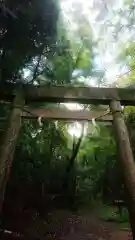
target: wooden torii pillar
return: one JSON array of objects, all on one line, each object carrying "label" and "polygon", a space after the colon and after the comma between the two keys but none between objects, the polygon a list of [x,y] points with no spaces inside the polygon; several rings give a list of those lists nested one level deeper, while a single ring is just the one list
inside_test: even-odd
[{"label": "wooden torii pillar", "polygon": [[127,200],[129,212],[129,216],[131,224],[131,227],[133,235],[133,239],[135,239],[135,164],[133,155],[130,143],[129,136],[126,124],[125,123],[120,102],[118,101],[113,100],[110,104],[110,109],[112,113],[113,117],[113,122],[116,134],[116,139],[118,147],[119,153],[120,163],[123,171],[122,171],[124,179],[125,187],[127,195]]},{"label": "wooden torii pillar", "polygon": [[12,164],[13,156],[16,145],[17,140],[20,128],[21,128],[21,120],[22,110],[21,110],[24,104],[24,100],[20,92],[18,92],[13,102],[13,107],[11,111],[11,112],[5,133],[2,145],[0,149],[0,213],[1,215],[4,198],[6,187],[8,180]]}]

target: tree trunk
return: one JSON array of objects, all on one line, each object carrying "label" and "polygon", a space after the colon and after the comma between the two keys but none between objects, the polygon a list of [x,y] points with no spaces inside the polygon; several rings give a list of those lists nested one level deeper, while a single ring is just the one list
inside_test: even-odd
[{"label": "tree trunk", "polygon": [[65,198],[69,206],[74,208],[75,201],[76,184],[75,161],[83,138],[84,130],[84,124],[82,127],[82,131],[81,135],[78,140],[76,144],[75,141],[75,137],[73,140],[73,145],[71,158],[70,158],[66,169],[65,176],[62,188]]},{"label": "tree trunk", "polygon": [[75,139],[73,139],[73,143],[72,154],[70,158],[66,169],[64,183],[63,182],[63,187],[62,187],[64,191],[66,191],[68,186],[68,180],[69,174],[72,169],[72,168],[74,165],[75,160],[79,151],[80,146],[83,138],[84,130],[84,124],[83,126],[81,135],[78,140],[76,144],[75,141]]},{"label": "tree trunk", "polygon": [[134,240],[135,240],[135,165],[132,150],[130,144],[128,131],[125,123],[124,120],[121,107],[120,102],[113,100],[110,105],[110,108],[112,112],[113,116],[113,122],[115,129],[117,138],[117,142],[119,151],[120,161],[121,166],[125,184],[125,189],[129,190],[128,191],[128,207],[130,220],[133,237]]},{"label": "tree trunk", "polygon": [[21,115],[22,111],[21,109],[24,103],[23,97],[18,94],[15,98],[13,104],[13,109],[12,109],[8,124],[7,129],[6,129],[3,141],[3,143],[0,149],[0,214],[2,211],[2,209],[4,198],[6,187],[8,180],[12,164],[13,156],[16,144],[17,139],[21,125]]}]

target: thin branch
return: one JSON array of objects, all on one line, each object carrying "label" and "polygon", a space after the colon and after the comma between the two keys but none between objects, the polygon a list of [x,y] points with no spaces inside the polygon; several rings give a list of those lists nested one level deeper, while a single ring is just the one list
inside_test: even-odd
[{"label": "thin branch", "polygon": [[118,75],[115,77],[119,78],[124,77],[122,76],[126,75],[131,72],[135,70],[135,65],[131,66],[134,67],[123,74]]},{"label": "thin branch", "polygon": [[30,80],[29,85],[31,83],[32,85],[34,81],[38,75],[38,70],[41,60],[43,53],[45,45],[44,43],[41,47],[41,52],[39,53],[38,60],[33,73],[33,77],[31,81]]},{"label": "thin branch", "polygon": [[76,68],[80,59],[80,58],[84,44],[81,44],[83,45],[79,48],[77,56],[74,64],[72,68],[72,74],[73,72]]}]

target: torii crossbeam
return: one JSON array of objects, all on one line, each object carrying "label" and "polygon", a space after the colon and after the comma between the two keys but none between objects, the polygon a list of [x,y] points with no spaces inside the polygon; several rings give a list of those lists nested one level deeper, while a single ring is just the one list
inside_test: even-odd
[{"label": "torii crossbeam", "polygon": [[45,119],[57,120],[72,121],[92,121],[92,119],[97,119],[97,120],[102,122],[106,121],[110,122],[112,121],[112,117],[111,113],[106,114],[106,112],[104,111],[98,111],[80,110],[81,111],[75,110],[71,110],[59,108],[38,108],[40,109],[24,108],[27,110],[22,112],[22,117],[25,118],[32,118],[41,117]]},{"label": "torii crossbeam", "polygon": [[[110,104],[111,101],[114,100],[120,101],[122,105],[135,105],[135,90],[133,89],[119,88],[108,88],[84,87],[62,86],[40,86],[26,85],[22,85],[21,88],[24,95],[25,100],[28,102],[34,102],[32,101],[39,102],[54,102],[58,103],[63,102],[75,102],[85,104],[106,104],[104,105]],[[7,100],[11,101],[14,97],[18,88],[17,89],[16,84],[5,84],[0,90],[0,99],[3,100]]]}]

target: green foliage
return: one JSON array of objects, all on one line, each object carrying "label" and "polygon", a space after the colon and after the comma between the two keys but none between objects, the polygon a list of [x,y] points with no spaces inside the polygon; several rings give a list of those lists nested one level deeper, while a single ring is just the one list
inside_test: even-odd
[{"label": "green foliage", "polygon": [[78,191],[83,193],[82,197],[83,196],[89,196],[90,199],[99,195],[102,196],[103,192],[105,175],[107,174],[106,169],[107,164],[109,164],[111,170],[116,163],[116,157],[115,142],[113,138],[112,137],[112,130],[107,128],[102,125],[100,126],[99,127],[100,131],[99,129],[98,135],[91,135],[91,134],[86,137],[82,143],[78,158]]},{"label": "green foliage", "polygon": [[[54,40],[56,36],[56,31],[58,15],[58,6],[52,1],[34,1],[36,0],[28,1],[11,1],[6,0],[2,2],[3,10],[1,13],[0,18],[1,39],[0,46],[1,51],[0,58],[0,81],[4,82],[8,80],[8,81],[12,81],[19,80],[21,76],[21,72],[25,66],[34,60],[32,59],[36,57],[41,53],[41,49],[46,47],[50,48],[50,46]],[[11,14],[7,14],[7,17],[4,13],[4,6],[12,12],[13,12],[16,17],[15,19]]]},{"label": "green foliage", "polygon": [[[63,133],[63,129],[57,125],[57,129],[54,122],[44,122],[42,126],[38,126],[38,123],[34,122],[27,121],[23,126],[22,131],[20,135],[20,141],[18,146],[16,150],[15,158],[13,168],[13,177],[17,178],[35,182],[35,183],[39,183],[51,181],[48,179],[53,179],[52,177],[54,172],[58,167],[62,168],[62,162],[65,156],[62,156],[62,152],[64,155],[68,154],[67,144],[67,140]],[[20,161],[17,160],[19,156]],[[58,173],[56,170],[55,175]]]},{"label": "green foliage", "polygon": [[106,221],[110,221],[120,223],[126,223],[127,227],[129,227],[129,218],[127,209],[123,208],[122,211],[122,215],[120,216],[118,212],[118,209],[114,207],[108,206],[101,206],[100,213],[101,214],[99,214],[102,219]]}]

